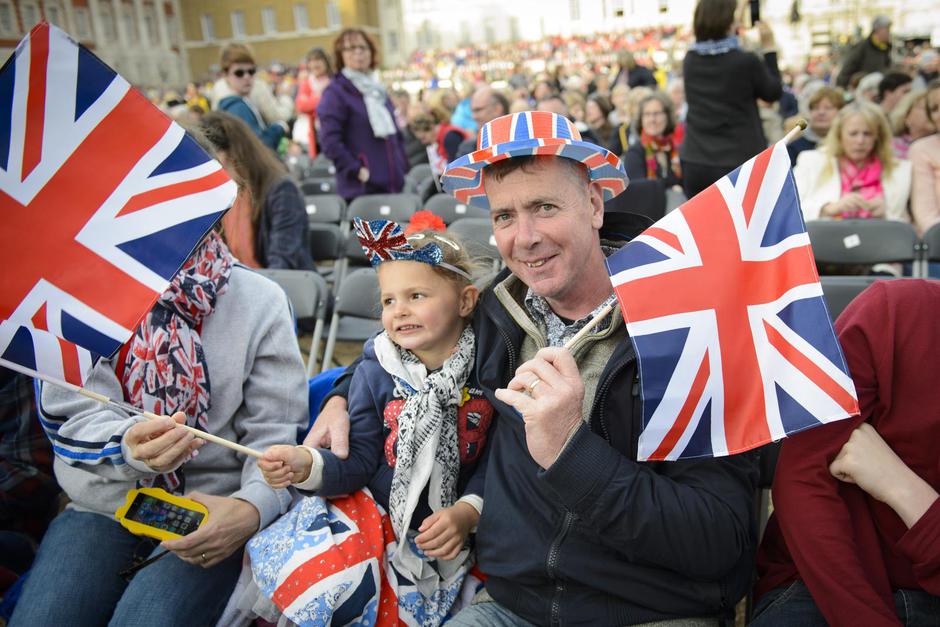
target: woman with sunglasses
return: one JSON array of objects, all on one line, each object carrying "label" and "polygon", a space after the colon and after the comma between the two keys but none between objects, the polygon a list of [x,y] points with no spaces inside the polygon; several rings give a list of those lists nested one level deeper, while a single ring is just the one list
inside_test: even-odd
[{"label": "woman with sunglasses", "polygon": [[255,82],[256,64],[248,49],[243,46],[230,46],[223,52],[221,60],[224,81],[232,93],[219,101],[217,109],[231,114],[244,121],[265,145],[276,152],[281,139],[289,130],[285,121],[277,121],[269,125],[265,121],[259,109],[250,97]]},{"label": "woman with sunglasses", "polygon": [[407,165],[403,136],[395,121],[393,105],[375,70],[377,66],[377,51],[375,45],[362,29],[348,28],[340,33],[333,46],[338,73],[324,91],[317,112],[320,122],[320,141],[322,150],[333,162],[336,168],[337,193],[348,201],[360,195],[380,193],[396,193],[402,191]]}]

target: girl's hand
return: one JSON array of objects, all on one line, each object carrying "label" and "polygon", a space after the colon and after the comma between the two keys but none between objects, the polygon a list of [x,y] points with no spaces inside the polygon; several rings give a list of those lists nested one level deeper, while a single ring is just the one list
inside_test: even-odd
[{"label": "girl's hand", "polygon": [[299,483],[305,480],[309,475],[313,461],[311,453],[302,447],[286,445],[275,445],[267,449],[258,463],[259,468],[266,482],[274,488],[284,488],[293,483]]},{"label": "girl's hand", "polygon": [[479,519],[479,514],[474,507],[464,502],[457,502],[455,505],[435,512],[424,520],[418,530],[420,534],[416,537],[417,546],[428,556],[444,560],[451,560],[457,557],[464,545],[471,529],[476,525]]}]

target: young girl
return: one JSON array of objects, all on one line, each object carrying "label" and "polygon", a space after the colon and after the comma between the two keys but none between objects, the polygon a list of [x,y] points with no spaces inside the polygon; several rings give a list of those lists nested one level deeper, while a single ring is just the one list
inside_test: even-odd
[{"label": "young girl", "polygon": [[470,261],[465,248],[448,236],[427,230],[406,237],[397,223],[355,220],[355,228],[366,253],[377,270],[381,294],[383,331],[367,342],[349,391],[350,453],[344,461],[327,450],[295,446],[269,447],[259,465],[271,486],[294,486],[322,497],[352,495],[339,499],[308,498],[249,544],[256,583],[288,619],[299,624],[342,624],[359,619],[374,624],[380,614],[399,617],[408,624],[438,625],[452,607],[471,563],[467,537],[478,521],[482,505],[484,462],[481,456],[494,410],[473,380],[474,335],[468,323],[479,293],[471,282]]}]

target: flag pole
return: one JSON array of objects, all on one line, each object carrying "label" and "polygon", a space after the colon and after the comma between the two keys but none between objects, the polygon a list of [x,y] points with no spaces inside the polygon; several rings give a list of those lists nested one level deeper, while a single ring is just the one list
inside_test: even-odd
[{"label": "flag pole", "polygon": [[[117,401],[103,395],[60,379],[46,375],[21,365],[0,358],[0,365],[23,374],[57,386],[76,393],[131,414],[138,414],[150,419],[158,419],[163,417],[151,412],[144,411],[122,401]],[[195,428],[185,424],[178,425],[193,433],[196,437],[211,442],[252,457],[261,458],[263,454],[256,450]]]},{"label": "flag pole", "polygon": [[802,134],[802,132],[809,126],[805,119],[801,118],[797,120],[796,124],[781,140],[785,145],[790,143]]}]

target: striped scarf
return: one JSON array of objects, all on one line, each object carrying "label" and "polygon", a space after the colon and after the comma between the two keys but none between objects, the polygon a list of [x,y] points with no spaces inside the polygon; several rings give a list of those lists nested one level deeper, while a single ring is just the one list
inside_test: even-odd
[{"label": "striped scarf", "polygon": [[665,178],[667,173],[665,168],[663,168],[663,176],[659,177],[657,173],[658,165],[657,154],[662,153],[667,154],[669,159],[669,165],[673,174],[678,178],[681,178],[681,169],[678,148],[671,135],[661,136],[653,136],[643,131],[641,134],[641,141],[644,151],[647,175],[647,179]]}]

